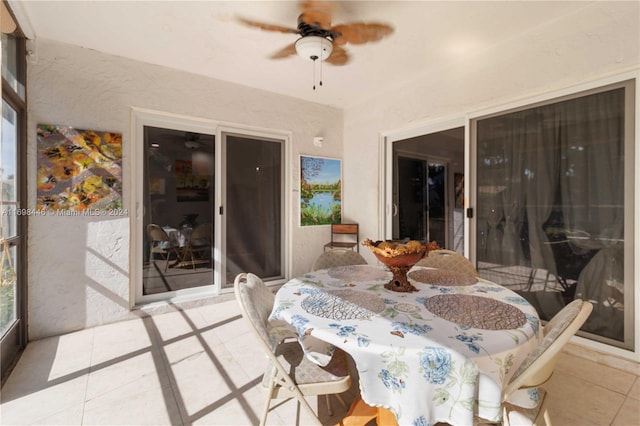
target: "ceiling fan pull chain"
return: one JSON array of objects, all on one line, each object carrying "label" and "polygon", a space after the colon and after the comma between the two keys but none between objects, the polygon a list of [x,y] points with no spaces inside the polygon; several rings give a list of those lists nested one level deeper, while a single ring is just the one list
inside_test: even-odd
[{"label": "ceiling fan pull chain", "polygon": [[320,62],[320,66],[319,64],[320,70],[320,74],[319,85],[322,86],[323,84],[322,78],[323,80],[322,73],[322,65],[323,61],[321,58]]},{"label": "ceiling fan pull chain", "polygon": [[313,90],[316,90],[315,79],[315,69],[316,61],[318,58],[318,57],[314,55],[309,58],[312,59],[313,73]]}]

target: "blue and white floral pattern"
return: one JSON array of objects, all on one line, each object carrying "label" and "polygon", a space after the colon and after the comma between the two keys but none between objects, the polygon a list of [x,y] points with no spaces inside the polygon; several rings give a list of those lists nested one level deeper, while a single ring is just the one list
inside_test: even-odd
[{"label": "blue and white floral pattern", "polygon": [[304,336],[308,328],[307,325],[309,323],[309,319],[306,318],[300,315],[294,315],[291,319],[291,324],[295,329],[299,336]]},{"label": "blue and white floral pattern", "polygon": [[[393,292],[383,288],[390,276],[348,281],[348,288],[378,297],[384,305],[384,310],[363,319],[333,319],[315,315],[304,310],[301,305],[305,298],[331,287],[335,280],[324,269],[290,281],[277,292],[272,317],[273,321],[283,320],[294,328],[309,358],[320,364],[329,362],[333,348],[337,347],[351,354],[358,371],[362,398],[371,404],[388,408],[396,415],[399,424],[427,426],[444,421],[453,424],[473,424],[474,413],[482,418],[500,420],[501,389],[535,345],[539,328],[539,320],[535,309],[523,298],[511,291],[484,280],[469,286],[434,286],[416,282],[419,291],[412,293]],[[480,329],[461,325],[437,316],[426,308],[425,300],[443,294],[475,294],[508,304],[520,310],[527,318],[522,327],[506,330]],[[535,396],[524,393],[525,399],[530,400]]]},{"label": "blue and white floral pattern", "polygon": [[399,331],[404,334],[408,334],[421,335],[426,333],[432,330],[432,327],[426,324],[422,324],[401,322],[392,322],[391,325],[394,331]]},{"label": "blue and white floral pattern", "polygon": [[420,371],[423,376],[429,383],[436,384],[443,384],[448,376],[451,369],[452,363],[451,354],[443,348],[435,347],[425,347],[423,352],[420,357]]},{"label": "blue and white floral pattern", "polygon": [[469,349],[470,350],[479,355],[480,350],[480,346],[475,342],[479,341],[483,341],[483,337],[477,334],[468,335],[468,334],[463,332],[463,333],[456,335],[455,338],[459,341],[464,342]]},{"label": "blue and white floral pattern", "polygon": [[370,340],[367,336],[356,333],[356,326],[345,326],[340,324],[334,323],[330,323],[329,327],[339,330],[335,335],[343,337],[355,336],[358,347],[366,347],[370,344]]}]

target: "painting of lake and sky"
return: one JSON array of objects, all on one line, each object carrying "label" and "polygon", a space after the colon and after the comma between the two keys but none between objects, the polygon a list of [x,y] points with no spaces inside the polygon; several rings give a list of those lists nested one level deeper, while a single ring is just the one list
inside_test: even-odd
[{"label": "painting of lake and sky", "polygon": [[301,226],[327,225],[341,222],[341,160],[321,157],[301,156],[300,161],[301,174],[300,185],[300,220]]}]

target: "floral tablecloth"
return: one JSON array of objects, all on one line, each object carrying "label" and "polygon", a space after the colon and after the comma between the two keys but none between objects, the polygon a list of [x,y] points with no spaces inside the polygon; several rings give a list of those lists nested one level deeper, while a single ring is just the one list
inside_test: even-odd
[{"label": "floral tablecloth", "polygon": [[[399,424],[424,425],[445,422],[455,425],[472,425],[474,413],[488,420],[499,421],[501,417],[501,389],[537,342],[539,319],[535,310],[524,298],[505,288],[481,279],[474,284],[457,285],[437,285],[424,282],[425,274],[420,275],[420,281],[409,279],[419,290],[412,293],[393,292],[383,288],[393,275],[380,266],[358,265],[316,271],[291,280],[278,290],[271,318],[274,332],[285,322],[294,328],[307,355],[320,365],[327,363],[335,346],[341,348],[353,357],[360,377],[361,397],[368,405],[387,408],[395,414]],[[535,392],[530,397],[535,401]]]}]

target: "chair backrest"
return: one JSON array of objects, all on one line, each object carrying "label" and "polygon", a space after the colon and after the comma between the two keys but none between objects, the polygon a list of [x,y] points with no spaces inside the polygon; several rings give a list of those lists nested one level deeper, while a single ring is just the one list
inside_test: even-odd
[{"label": "chair backrest", "polygon": [[339,266],[356,265],[365,265],[367,262],[364,257],[357,252],[350,249],[336,248],[323,252],[314,262],[311,269],[313,271]]},{"label": "chair backrest", "polygon": [[443,249],[438,249],[427,252],[429,254],[416,263],[416,266],[423,266],[449,270],[473,276],[478,278],[478,273],[476,269],[473,265],[467,258],[455,251]]},{"label": "chair backrest", "polygon": [[191,240],[206,240],[211,241],[212,237],[212,223],[206,223],[202,224],[196,226],[193,230],[191,234]]},{"label": "chair backrest", "polygon": [[504,399],[518,389],[536,387],[541,385],[548,381],[552,374],[559,355],[563,348],[582,326],[592,312],[593,305],[589,302],[576,299],[566,306],[551,319],[543,329],[543,337],[534,350],[524,361],[515,372],[510,382],[504,390]]},{"label": "chair backrest", "polygon": [[359,251],[359,225],[355,223],[351,223],[347,224],[343,223],[344,224],[331,224],[331,239],[330,243],[326,244],[325,247],[340,248],[351,248],[356,247],[357,251]]},{"label": "chair backrest", "polygon": [[358,224],[333,224],[332,223],[331,228],[332,235],[349,234],[358,235]]},{"label": "chair backrest", "polygon": [[266,351],[271,352],[272,348],[268,331],[268,319],[271,313],[275,299],[274,295],[267,287],[261,279],[255,275],[250,273],[242,273],[237,275],[234,281],[234,289],[236,298],[240,306],[242,315],[248,320],[254,332],[259,338],[263,345]]},{"label": "chair backrest", "polygon": [[147,231],[151,241],[170,241],[169,237],[165,230],[157,224],[149,224],[147,227]]}]

